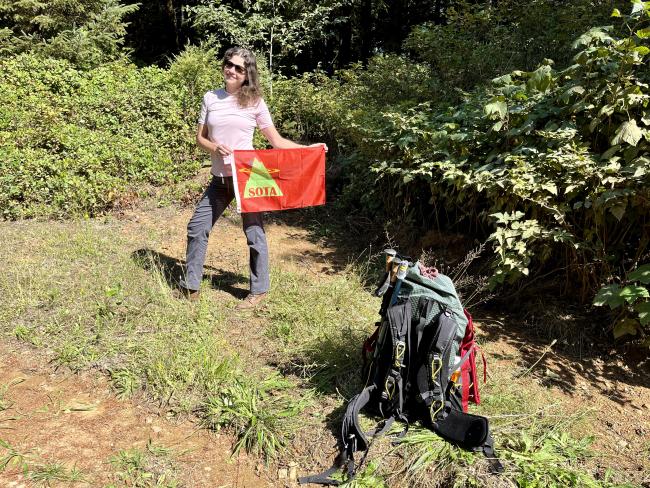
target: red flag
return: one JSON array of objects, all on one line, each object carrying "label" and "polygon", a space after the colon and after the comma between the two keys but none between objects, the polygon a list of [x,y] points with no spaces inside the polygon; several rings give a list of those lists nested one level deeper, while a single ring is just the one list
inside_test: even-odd
[{"label": "red flag", "polygon": [[325,203],[325,146],[315,146],[303,148],[260,150],[234,150],[233,175],[237,190],[236,195],[238,210],[243,213],[250,212],[270,211],[321,205]]}]

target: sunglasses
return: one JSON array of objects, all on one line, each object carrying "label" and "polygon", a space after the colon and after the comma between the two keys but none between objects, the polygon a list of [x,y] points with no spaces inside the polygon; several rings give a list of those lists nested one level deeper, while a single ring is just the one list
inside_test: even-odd
[{"label": "sunglasses", "polygon": [[243,66],[235,64],[228,60],[224,62],[224,68],[227,69],[232,69],[234,68],[237,73],[241,75],[245,74],[247,69]]}]

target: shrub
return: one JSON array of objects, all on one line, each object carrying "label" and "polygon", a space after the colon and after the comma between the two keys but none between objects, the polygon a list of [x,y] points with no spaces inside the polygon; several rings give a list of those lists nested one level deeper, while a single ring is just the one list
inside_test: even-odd
[{"label": "shrub", "polygon": [[148,185],[159,185],[180,179],[197,169],[195,144],[182,116],[180,89],[170,82],[168,73],[158,68],[139,69],[129,63],[118,61],[87,71],[80,71],[68,62],[24,54],[0,61],[0,95],[3,100],[0,113],[0,209],[5,219],[41,216],[93,215],[104,212],[129,195],[141,191]]}]

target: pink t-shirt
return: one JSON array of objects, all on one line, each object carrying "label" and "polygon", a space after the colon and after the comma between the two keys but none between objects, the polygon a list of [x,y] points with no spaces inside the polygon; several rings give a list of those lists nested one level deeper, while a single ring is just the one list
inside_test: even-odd
[{"label": "pink t-shirt", "polygon": [[[264,129],[273,125],[272,119],[266,103],[261,98],[257,103],[245,108],[240,107],[235,96],[228,94],[224,88],[208,92],[203,97],[198,123],[206,125],[208,130],[208,139],[230,147],[232,149],[253,149],[252,141],[256,127]],[[211,160],[212,164],[211,173],[216,176],[231,176],[231,155],[224,158],[218,153],[211,153]]]}]

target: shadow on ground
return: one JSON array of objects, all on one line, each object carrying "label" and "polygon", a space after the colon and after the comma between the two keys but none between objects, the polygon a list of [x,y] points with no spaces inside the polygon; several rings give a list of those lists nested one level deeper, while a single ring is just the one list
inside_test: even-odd
[{"label": "shadow on ground", "polygon": [[[551,330],[545,329],[532,318],[512,315],[494,314],[493,310],[484,313],[478,312],[476,317],[482,337],[481,342],[504,342],[519,350],[516,356],[493,354],[495,359],[508,360],[518,359],[519,363],[515,375],[535,377],[544,385],[558,388],[571,396],[581,393],[586,393],[590,387],[622,406],[642,407],[633,402],[637,397],[627,387],[650,387],[650,360],[647,349],[629,345],[607,348],[600,346],[590,336],[584,322],[589,320],[589,314],[578,318],[568,313],[554,317],[555,324]],[[581,332],[567,338],[562,335],[562,326],[568,329],[576,329]]]},{"label": "shadow on ground", "polygon": [[380,268],[381,252],[385,247],[386,236],[379,223],[351,214],[342,215],[331,210],[326,206],[291,210],[266,214],[266,218],[269,222],[306,229],[309,235],[300,234],[299,238],[307,240],[321,247],[322,252],[312,252],[307,256],[316,260],[327,260],[330,264],[329,268],[320,271],[326,274],[334,274],[342,271],[350,265],[367,264],[369,272],[366,285],[370,287],[375,286],[380,275],[374,275],[373,271]]},{"label": "shadow on ground", "polygon": [[[180,289],[179,280],[184,274],[185,262],[151,249],[144,248],[134,251],[131,255],[133,260],[144,269],[151,272],[160,272],[168,285],[172,289]],[[248,279],[243,275],[206,266],[204,269],[204,279],[207,277],[210,281],[212,288],[221,290],[229,294],[238,299],[244,298],[248,293]],[[246,285],[244,287],[237,285]]]},{"label": "shadow on ground", "polygon": [[[522,372],[536,364],[528,374],[541,378],[543,384],[554,385],[572,396],[580,386],[578,380],[588,382],[591,387],[623,404],[631,401],[615,384],[650,387],[650,356],[647,348],[630,345],[616,345],[613,340],[605,338],[606,318],[559,296],[562,287],[553,280],[542,280],[514,299],[500,300],[496,295],[492,307],[475,311],[478,321],[486,317],[482,330],[487,341],[505,341],[520,350]],[[387,239],[380,223],[368,221],[352,214],[341,216],[324,206],[270,214],[269,220],[303,228],[309,232],[308,239],[332,249],[327,258],[332,260],[340,270],[360,255],[364,248],[372,255],[368,260],[369,268],[364,283],[369,290],[375,287],[381,273],[381,251]],[[442,268],[451,266],[475,244],[457,235],[431,231],[425,235],[420,243],[442,260]],[[558,341],[542,358],[544,351],[554,338]],[[323,358],[311,357],[304,360],[319,363]],[[500,317],[496,321],[490,314]]]},{"label": "shadow on ground", "polygon": [[331,395],[339,395],[348,400],[353,396],[361,391],[364,387],[361,375],[362,365],[360,354],[361,350],[359,343],[363,343],[365,337],[347,341],[342,339],[338,340],[326,337],[319,344],[318,348],[308,349],[293,357],[287,362],[275,365],[282,374],[299,376],[307,379],[308,384],[320,394]]}]

